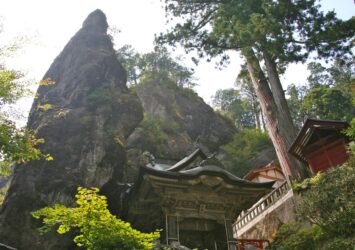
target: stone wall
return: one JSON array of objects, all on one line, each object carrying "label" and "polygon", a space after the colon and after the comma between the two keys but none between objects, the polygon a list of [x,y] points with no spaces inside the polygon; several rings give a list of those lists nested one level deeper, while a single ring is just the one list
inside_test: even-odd
[{"label": "stone wall", "polygon": [[296,218],[295,208],[296,200],[292,190],[289,190],[288,193],[277,201],[271,206],[261,213],[246,225],[238,230],[237,232],[234,232],[234,238],[239,239],[251,239],[268,240],[272,240],[279,226],[292,220],[295,220]]}]

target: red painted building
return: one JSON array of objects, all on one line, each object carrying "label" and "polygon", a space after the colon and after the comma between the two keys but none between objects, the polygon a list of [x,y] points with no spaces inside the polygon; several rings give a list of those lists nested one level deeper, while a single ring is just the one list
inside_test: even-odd
[{"label": "red painted building", "polygon": [[350,125],[347,122],[339,121],[317,120],[313,119],[307,119],[307,120],[288,151],[302,161],[308,164],[312,173],[315,174],[319,172],[323,172],[331,168],[335,167],[344,163],[350,157],[347,153],[347,145],[349,141],[347,137],[341,132]]}]

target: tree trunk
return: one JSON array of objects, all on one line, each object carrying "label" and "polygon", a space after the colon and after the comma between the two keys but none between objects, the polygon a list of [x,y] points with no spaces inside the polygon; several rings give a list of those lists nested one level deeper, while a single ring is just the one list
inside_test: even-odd
[{"label": "tree trunk", "polygon": [[293,123],[291,115],[288,106],[283,88],[278,74],[276,65],[274,61],[266,50],[262,50],[263,57],[264,59],[268,77],[269,81],[270,88],[276,104],[278,111],[283,118],[283,124],[287,127],[288,131],[286,138],[287,142],[291,145],[297,134],[297,132]]},{"label": "tree trunk", "polygon": [[301,163],[288,153],[288,149],[291,143],[285,138],[289,138],[289,129],[294,129],[289,127],[289,123],[284,121],[286,118],[283,113],[279,112],[273,95],[271,91],[267,80],[264,73],[261,68],[258,60],[251,48],[246,48],[241,51],[247,60],[247,68],[251,78],[256,93],[259,100],[261,109],[265,120],[266,126],[276,151],[282,169],[287,179],[303,180],[306,175],[303,167]]}]

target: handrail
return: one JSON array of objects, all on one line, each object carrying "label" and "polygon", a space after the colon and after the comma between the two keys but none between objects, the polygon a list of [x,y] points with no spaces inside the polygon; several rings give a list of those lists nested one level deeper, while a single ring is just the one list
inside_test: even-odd
[{"label": "handrail", "polygon": [[244,226],[253,219],[272,205],[278,200],[285,195],[286,195],[290,188],[287,182],[288,181],[284,181],[279,187],[275,189],[266,196],[256,203],[249,209],[246,212],[242,211],[242,213],[238,216],[237,221],[233,224],[233,228],[237,228],[235,229],[238,230]]}]

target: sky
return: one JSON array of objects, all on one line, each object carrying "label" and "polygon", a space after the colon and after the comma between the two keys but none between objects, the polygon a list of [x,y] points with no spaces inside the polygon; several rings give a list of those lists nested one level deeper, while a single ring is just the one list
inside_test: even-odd
[{"label": "sky", "polygon": [[[152,51],[153,47],[154,34],[166,31],[166,22],[165,13],[160,0],[65,0],[58,1],[38,0],[9,0],[1,2],[0,15],[5,30],[0,35],[0,45],[5,44],[18,35],[31,36],[30,40],[19,53],[6,60],[7,66],[25,72],[28,78],[37,82],[41,79],[55,58],[59,54],[70,39],[81,27],[82,23],[89,13],[99,8],[106,14],[109,25],[121,31],[115,37],[116,48],[129,43],[139,52],[144,53]],[[219,89],[233,87],[234,81],[240,69],[240,65],[243,61],[237,53],[231,53],[231,64],[221,70],[217,69],[214,62],[209,63],[205,62],[201,63],[195,69],[198,85],[195,89],[208,104],[212,95]],[[353,0],[321,0],[323,10],[335,10],[339,17],[347,19],[355,14],[355,5]],[[289,83],[303,84],[308,76],[305,64],[295,64],[290,66],[281,80],[285,88]],[[30,108],[29,99],[21,104],[25,112]],[[184,55],[186,64],[193,67],[189,55]],[[183,54],[182,50],[178,53]]]}]

